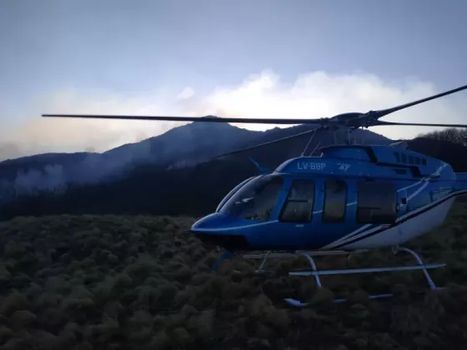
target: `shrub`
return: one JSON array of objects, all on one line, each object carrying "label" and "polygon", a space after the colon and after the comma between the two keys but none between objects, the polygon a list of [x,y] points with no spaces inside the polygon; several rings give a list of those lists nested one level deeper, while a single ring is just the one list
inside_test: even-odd
[{"label": "shrub", "polygon": [[11,277],[11,275],[9,271],[5,265],[4,264],[0,264],[0,285],[3,285],[9,281]]},{"label": "shrub", "polygon": [[60,346],[59,337],[49,332],[41,330],[37,330],[31,335],[34,339],[36,346],[35,348],[39,350],[51,350],[58,349],[56,350],[62,349]]},{"label": "shrub", "polygon": [[27,251],[26,247],[23,243],[16,241],[8,241],[5,245],[3,249],[3,253],[2,255],[6,258],[20,258],[24,255],[25,255]]},{"label": "shrub", "polygon": [[22,294],[17,291],[13,291],[3,300],[1,305],[0,308],[0,314],[7,316],[8,316],[12,313],[17,310],[22,310],[27,308],[29,304],[27,298]]},{"label": "shrub", "polygon": [[214,325],[214,310],[204,310],[197,316],[192,318],[191,325],[194,329],[199,338],[205,340],[213,336],[212,335]]},{"label": "shrub", "polygon": [[277,330],[281,332],[286,332],[290,322],[287,311],[277,308],[271,305],[272,306],[265,307],[264,311],[264,321],[275,328]]},{"label": "shrub", "polygon": [[153,324],[153,318],[151,314],[145,310],[136,310],[131,316],[128,321],[128,326],[132,329],[137,329],[147,327],[151,328]]},{"label": "shrub", "polygon": [[5,343],[7,339],[9,339],[13,336],[14,332],[9,328],[5,326],[1,325],[3,326],[0,326],[0,344],[1,344]]},{"label": "shrub", "polygon": [[314,295],[312,297],[310,301],[311,305],[328,305],[332,304],[334,299],[334,295],[333,292],[326,288],[317,288]]},{"label": "shrub", "polygon": [[177,289],[174,284],[169,282],[165,281],[157,288],[157,293],[158,297],[157,299],[158,305],[159,305],[163,308],[167,308],[171,307],[176,295],[177,291]]},{"label": "shrub", "polygon": [[56,306],[42,309],[37,313],[38,319],[38,324],[44,329],[55,333],[59,331],[68,320],[76,316],[73,314],[65,313],[60,309]]},{"label": "shrub", "polygon": [[165,330],[161,330],[156,333],[151,339],[148,348],[153,349],[162,350],[171,348],[172,346],[170,339]]},{"label": "shrub", "polygon": [[71,296],[64,299],[62,305],[63,312],[72,314],[76,317],[78,317],[81,319],[85,319],[85,315],[89,312],[93,311],[95,306],[93,299],[86,297],[75,297]]},{"label": "shrub", "polygon": [[193,342],[193,339],[189,332],[183,327],[177,327],[172,331],[171,338],[171,344],[176,347],[180,347],[183,348],[189,345]]},{"label": "shrub", "polygon": [[160,270],[159,266],[154,258],[148,255],[140,255],[135,262],[129,265],[124,271],[134,280],[138,283],[142,282],[151,274]]},{"label": "shrub", "polygon": [[250,314],[253,316],[260,318],[264,314],[264,310],[268,307],[272,305],[271,301],[267,296],[263,295],[259,295],[254,299],[252,300],[249,306]]},{"label": "shrub", "polygon": [[27,310],[17,310],[10,316],[10,320],[11,324],[14,329],[21,329],[25,327],[28,327],[35,323],[37,319],[36,315],[31,312]]},{"label": "shrub", "polygon": [[108,316],[104,316],[103,320],[99,324],[93,325],[87,327],[84,333],[86,339],[91,342],[94,343],[108,344],[112,339],[114,337],[118,335],[120,330],[118,321],[113,318]]}]

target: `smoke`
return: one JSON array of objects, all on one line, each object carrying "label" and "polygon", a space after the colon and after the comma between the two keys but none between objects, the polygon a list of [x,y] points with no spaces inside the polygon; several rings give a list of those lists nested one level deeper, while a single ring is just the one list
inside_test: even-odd
[{"label": "smoke", "polygon": [[53,165],[46,165],[42,171],[35,169],[27,171],[19,170],[13,184],[16,196],[34,194],[43,191],[58,193],[63,193],[66,189],[66,181],[62,166],[57,164]]},{"label": "smoke", "polygon": [[26,151],[19,146],[19,145],[12,142],[0,142],[0,162],[2,159],[15,158],[20,156],[25,153],[23,152]]}]

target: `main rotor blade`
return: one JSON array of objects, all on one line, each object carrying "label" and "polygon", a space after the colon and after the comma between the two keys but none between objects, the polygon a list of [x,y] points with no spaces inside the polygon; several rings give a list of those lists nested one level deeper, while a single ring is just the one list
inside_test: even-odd
[{"label": "main rotor blade", "polygon": [[[368,112],[367,114],[373,118],[378,119],[384,116],[397,111],[413,106],[419,104],[451,94],[467,89],[467,85],[465,85],[460,87],[438,94],[418,100],[401,105],[386,109]],[[416,125],[422,125],[420,124],[413,124]]]},{"label": "main rotor blade", "polygon": [[467,128],[467,124],[441,124],[437,123],[433,124],[429,123],[405,123],[393,122],[381,121],[377,121],[373,126],[417,126],[438,127],[442,127],[463,128]]},{"label": "main rotor blade", "polygon": [[43,117],[80,118],[93,119],[109,119],[132,120],[146,120],[151,121],[155,120],[164,121],[197,122],[232,123],[255,124],[277,124],[288,125],[301,124],[316,125],[324,127],[327,126],[337,126],[353,128],[377,126],[378,125],[404,125],[427,126],[441,126],[464,127],[463,125],[429,124],[408,123],[390,124],[385,124],[379,121],[380,118],[394,112],[419,104],[467,89],[467,84],[460,87],[438,94],[391,108],[375,111],[371,110],[365,113],[355,112],[339,114],[329,118],[312,119],[304,118],[247,118],[233,117],[221,118],[211,115],[200,117],[178,116],[148,116],[126,115],[105,115],[83,114],[42,114]]},{"label": "main rotor blade", "polygon": [[305,135],[313,133],[320,129],[321,128],[313,128],[315,129],[308,130],[303,132],[288,136],[277,139],[259,144],[234,151],[218,155],[213,159],[222,158],[245,152],[264,147],[270,145],[286,141],[295,138]]},{"label": "main rotor blade", "polygon": [[95,119],[108,119],[131,120],[163,121],[198,122],[230,123],[261,124],[287,124],[291,125],[298,124],[310,124],[323,125],[328,122],[328,118],[318,119],[308,119],[296,118],[292,119],[286,118],[248,118],[232,117],[222,118],[211,115],[200,117],[176,116],[156,116],[110,115],[77,114],[76,114],[42,114],[42,117],[74,118]]}]

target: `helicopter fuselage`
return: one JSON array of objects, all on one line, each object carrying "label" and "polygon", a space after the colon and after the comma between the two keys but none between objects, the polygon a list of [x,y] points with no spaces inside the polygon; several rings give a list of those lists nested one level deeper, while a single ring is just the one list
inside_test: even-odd
[{"label": "helicopter fuselage", "polygon": [[302,157],[291,159],[283,163],[272,173],[247,179],[235,188],[221,201],[216,212],[201,219],[194,224],[191,231],[202,240],[215,243],[231,250],[334,250],[354,250],[398,245],[429,231],[442,224],[456,196],[467,193],[467,175],[454,172],[450,165],[437,159],[398,147],[384,146],[333,146],[323,149],[320,157]]}]

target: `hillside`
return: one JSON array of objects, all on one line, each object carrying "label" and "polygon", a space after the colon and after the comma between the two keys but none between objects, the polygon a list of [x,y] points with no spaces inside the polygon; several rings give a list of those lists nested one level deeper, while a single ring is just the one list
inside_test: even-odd
[{"label": "hillside", "polygon": [[[422,252],[428,261],[447,262],[448,268],[434,272],[434,280],[449,288],[436,292],[428,290],[421,273],[376,275],[359,278],[329,278],[323,282],[337,294],[349,297],[350,301],[344,304],[331,304],[332,293],[329,289],[316,290],[309,278],[288,279],[285,274],[289,269],[305,266],[302,260],[284,261],[273,265],[273,274],[255,275],[253,264],[238,257],[224,264],[219,272],[212,272],[210,267],[220,253],[205,246],[186,232],[194,219],[181,217],[117,216],[57,216],[37,218],[22,217],[0,224],[0,348],[5,349],[269,349],[369,349],[419,349],[462,348],[467,340],[467,215],[467,202],[465,198],[456,204],[443,227],[413,242],[411,246]],[[375,251],[370,254],[353,256],[349,263],[365,266],[398,263],[387,251]],[[312,306],[302,310],[290,308],[281,299],[287,296],[297,296],[310,301]],[[392,290],[397,296],[385,301],[368,301],[365,291]],[[331,264],[333,260],[324,260],[323,264]]]},{"label": "hillside", "polygon": [[[189,168],[210,160],[216,156],[239,149],[299,133],[311,129],[305,125],[280,129],[276,128],[262,132],[243,129],[227,124],[191,123],[170,130],[164,134],[131,144],[126,144],[102,153],[60,153],[42,154],[0,162],[0,204],[11,202],[19,198],[47,194],[60,195],[77,187],[101,185],[109,185],[116,181],[129,178],[135,173],[140,173],[149,167],[152,172]],[[266,156],[274,164],[293,155],[300,154],[308,139],[307,135],[267,149],[274,150],[274,157]],[[390,141],[380,135],[364,130],[356,130],[355,137],[359,142],[385,144]],[[327,135],[321,135],[315,138],[315,144],[327,145],[331,140]],[[343,142],[345,135],[340,133],[336,138],[337,142]]]},{"label": "hillside", "polygon": [[216,125],[196,124],[191,124],[172,129],[164,134],[136,143],[123,145],[102,153],[89,153],[85,152],[68,154],[62,153],[42,154],[0,162],[0,202],[8,200],[18,195],[32,195],[42,192],[62,192],[72,185],[92,184],[112,181],[125,175],[130,170],[138,166],[147,164],[164,168],[171,166],[186,166],[193,165],[236,147],[241,147],[264,134],[260,132],[256,132],[237,128],[227,124]]},{"label": "hillside", "polygon": [[[223,196],[233,187],[244,179],[257,173],[249,156],[271,170],[286,159],[299,155],[309,140],[309,134],[235,156],[218,159],[212,159],[218,155],[296,134],[309,130],[309,126],[301,126],[257,132],[238,128],[227,124],[218,125],[194,123],[173,129],[162,135],[134,144],[124,145],[104,153],[51,154],[39,155],[0,162],[0,220],[20,215],[45,215],[69,213],[120,214],[124,213],[198,215],[212,211]],[[387,144],[390,140],[365,130],[356,130],[353,135],[360,143]],[[335,142],[329,135],[318,134],[310,148]],[[343,143],[346,137],[346,133],[337,133],[335,141]]]}]

